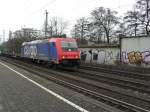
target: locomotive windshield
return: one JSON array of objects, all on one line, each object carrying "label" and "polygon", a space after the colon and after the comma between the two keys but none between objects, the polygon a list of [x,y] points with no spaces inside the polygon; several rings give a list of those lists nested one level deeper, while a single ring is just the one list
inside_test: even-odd
[{"label": "locomotive windshield", "polygon": [[64,51],[77,51],[77,43],[75,42],[71,42],[63,41],[61,42],[61,46],[63,50]]},{"label": "locomotive windshield", "polygon": [[73,48],[77,48],[77,46],[76,42],[70,42],[62,41],[61,44],[62,47]]}]

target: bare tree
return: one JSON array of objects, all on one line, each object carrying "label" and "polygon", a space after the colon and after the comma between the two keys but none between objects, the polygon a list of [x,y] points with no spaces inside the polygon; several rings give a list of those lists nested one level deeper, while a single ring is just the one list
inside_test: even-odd
[{"label": "bare tree", "polygon": [[116,31],[117,36],[118,35],[122,35],[127,36],[128,34],[128,32],[127,34],[128,30],[126,26],[126,23],[125,22],[121,22],[119,25],[118,29]]},{"label": "bare tree", "polygon": [[142,23],[145,29],[146,34],[149,35],[150,35],[150,0],[137,0],[136,7],[139,12],[138,20],[139,19],[141,23],[141,25]]},{"label": "bare tree", "polygon": [[140,24],[139,20],[138,19],[139,12],[137,11],[128,11],[125,15],[124,20],[125,25],[126,24],[128,30],[130,30],[132,34],[130,35],[134,34],[134,36],[137,36],[137,31],[139,30],[138,27]]},{"label": "bare tree", "polygon": [[89,32],[90,30],[90,40],[95,42],[99,44],[99,43],[103,41],[102,39],[103,33],[104,32],[102,27],[100,27],[96,25],[93,24],[95,23],[91,23],[89,28],[90,28]]},{"label": "bare tree", "polygon": [[79,36],[77,25],[74,25],[71,31],[71,34],[73,38],[80,38],[80,34]]},{"label": "bare tree", "polygon": [[74,26],[73,30],[74,34],[73,32],[74,36],[75,36],[79,37],[81,41],[81,43],[85,43],[84,42],[88,37],[89,39],[89,23],[88,19],[84,18],[81,18],[77,20],[77,24]]},{"label": "bare tree", "polygon": [[65,30],[67,29],[68,23],[69,22],[65,21],[61,18],[54,17],[51,19],[50,20],[48,27],[48,35],[49,33],[50,37],[55,36],[60,36],[64,34],[65,34]]},{"label": "bare tree", "polygon": [[113,32],[113,30],[118,23],[119,23],[119,18],[116,17],[117,12],[115,11],[109,10],[111,9],[106,9],[102,7],[100,7],[98,8],[92,11],[94,12],[90,13],[92,14],[92,17],[94,25],[100,28],[100,29],[102,28],[105,33],[107,39],[107,43],[111,43],[110,42],[111,33]]}]

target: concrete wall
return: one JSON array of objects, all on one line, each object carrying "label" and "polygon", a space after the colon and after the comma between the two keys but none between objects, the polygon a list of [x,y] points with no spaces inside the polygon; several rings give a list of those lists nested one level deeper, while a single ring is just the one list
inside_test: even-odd
[{"label": "concrete wall", "polygon": [[86,62],[87,63],[91,63],[89,62],[100,64],[115,64],[116,60],[119,60],[120,58],[119,54],[120,55],[119,51],[120,51],[118,47],[106,47],[100,48],[100,47],[98,48],[80,48],[81,53],[81,57],[82,61]]},{"label": "concrete wall", "polygon": [[[121,44],[120,48],[117,46],[105,45],[104,47],[103,45],[98,47],[90,46],[92,47],[80,47],[81,54],[81,58],[84,62],[89,63],[106,64],[115,64],[116,61],[120,61],[120,53],[121,55],[121,60],[122,62],[133,66],[137,66],[150,67],[150,37],[128,37],[126,38],[122,38],[121,40]],[[121,50],[121,54],[120,52]],[[90,51],[92,52],[89,52]]]},{"label": "concrete wall", "polygon": [[121,56],[122,62],[132,65],[139,65],[146,66],[150,66],[150,37],[148,38],[149,37],[144,37],[140,38],[136,37],[137,38],[125,38],[121,39]]}]

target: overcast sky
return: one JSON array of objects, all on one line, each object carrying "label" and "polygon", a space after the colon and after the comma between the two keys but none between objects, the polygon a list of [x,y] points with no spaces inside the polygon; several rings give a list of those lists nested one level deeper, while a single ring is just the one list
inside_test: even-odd
[{"label": "overcast sky", "polygon": [[90,16],[90,12],[94,9],[101,6],[112,9],[118,11],[119,15],[123,15],[127,10],[131,10],[134,4],[135,4],[135,0],[0,0],[0,15],[1,13],[0,20],[0,35],[2,34],[2,30],[5,29],[6,31],[10,30],[14,31],[21,28],[22,27],[27,27],[40,29],[43,23],[44,23],[45,15],[45,10],[48,10],[49,14],[49,18],[54,16],[61,17],[65,20],[69,21],[70,24],[69,29],[75,22],[75,21],[81,17],[88,17]]}]

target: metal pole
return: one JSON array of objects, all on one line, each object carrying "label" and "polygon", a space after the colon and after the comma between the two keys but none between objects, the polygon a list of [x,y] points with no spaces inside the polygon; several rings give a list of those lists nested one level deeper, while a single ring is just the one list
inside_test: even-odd
[{"label": "metal pole", "polygon": [[5,41],[5,30],[3,30],[3,44]]},{"label": "metal pole", "polygon": [[48,13],[46,9],[45,14],[46,14],[45,27],[45,36],[47,39],[47,32],[48,20]]}]

